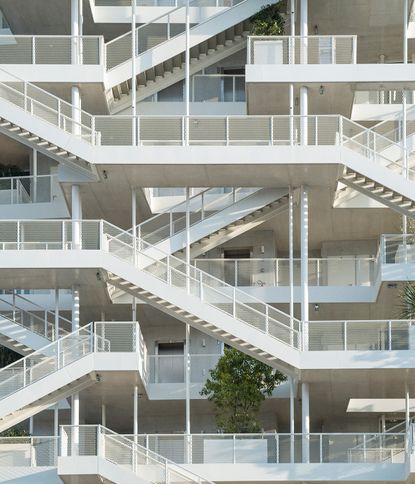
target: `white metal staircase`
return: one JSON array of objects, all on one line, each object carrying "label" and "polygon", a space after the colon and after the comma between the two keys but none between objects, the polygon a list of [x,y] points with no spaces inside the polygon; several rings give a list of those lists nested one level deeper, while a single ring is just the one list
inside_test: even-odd
[{"label": "white metal staircase", "polygon": [[[284,188],[233,188],[222,194],[215,194],[218,188],[212,188],[203,191],[189,199],[189,239],[191,251],[191,257],[195,257],[209,250],[258,226],[264,222],[288,209],[288,190]],[[151,218],[136,226],[136,236],[162,253],[174,254],[184,250],[187,244],[186,235],[186,202],[183,202]]]},{"label": "white metal staircase", "polygon": [[[35,350],[39,350],[47,345],[52,341],[56,340],[57,322],[59,326],[59,337],[69,334],[71,330],[71,322],[60,315],[55,319],[55,312],[47,310],[28,300],[21,295],[15,294],[13,298],[14,304],[0,297],[0,303],[8,309],[0,309],[0,344],[1,344],[22,355],[26,355]],[[25,302],[30,302],[33,310],[24,310],[21,306]]]},{"label": "white metal staircase", "polygon": [[[210,188],[194,196],[189,199],[189,234],[191,257],[193,258],[246,232],[288,209],[288,189],[232,188],[222,194],[217,193],[218,188]],[[179,258],[183,257],[187,242],[186,237],[186,206],[186,202],[182,202],[150,218],[136,227],[137,240],[143,240],[146,245],[142,250],[152,258],[164,258],[165,254],[176,254]],[[119,288],[115,290],[109,284],[108,292],[112,302],[125,295]]]},{"label": "white metal staircase", "polygon": [[[101,425],[90,425],[70,426],[66,425],[61,427],[60,434],[60,449],[58,461],[58,475],[65,482],[72,482],[75,475],[79,480],[85,479],[89,476],[99,476],[100,480],[122,484],[178,483],[183,484],[213,484],[211,482],[137,443],[134,437],[130,438],[120,435]],[[96,458],[92,465],[78,465],[86,456],[91,463],[91,456]]]},{"label": "white metal staircase", "polygon": [[105,340],[95,337],[93,325],[90,324],[44,347],[5,367],[0,370],[0,432],[47,408],[66,397],[91,385],[96,382],[96,376],[90,363],[86,360],[93,352],[101,349],[105,350]]},{"label": "white metal staircase", "polygon": [[[175,83],[184,78],[185,26],[186,7],[180,6],[146,24],[139,27],[136,32],[137,44],[136,51],[137,101],[141,100]],[[269,2],[262,0],[243,0],[233,2],[231,7],[226,8],[194,25],[190,29],[190,52],[192,74],[197,72],[240,50],[246,46],[246,37],[249,32],[249,18]],[[129,106],[130,100],[128,96],[131,89],[131,32],[112,40],[106,44],[107,72],[106,87],[111,90],[107,92],[107,98],[111,112],[115,113]],[[193,9],[199,7],[203,12],[204,0],[197,0],[191,3]]]}]

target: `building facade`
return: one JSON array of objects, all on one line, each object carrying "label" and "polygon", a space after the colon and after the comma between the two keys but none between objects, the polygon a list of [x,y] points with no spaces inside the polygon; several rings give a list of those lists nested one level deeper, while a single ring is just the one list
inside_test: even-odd
[{"label": "building facade", "polygon": [[[0,381],[0,482],[43,483],[208,483],[415,482],[412,415],[415,404],[415,328],[412,319],[415,266],[415,144],[415,20],[412,0],[291,0],[276,2],[281,35],[257,35],[252,18],[269,4],[268,0],[0,0],[0,339],[2,360]],[[216,427],[214,407],[200,392],[226,347],[234,347],[288,376],[262,404],[259,417],[263,431],[253,434],[226,434]]]}]

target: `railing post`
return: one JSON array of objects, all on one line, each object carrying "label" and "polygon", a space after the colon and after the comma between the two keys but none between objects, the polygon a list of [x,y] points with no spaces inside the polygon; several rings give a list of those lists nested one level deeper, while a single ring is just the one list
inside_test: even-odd
[{"label": "railing post", "polygon": [[390,319],[388,322],[388,350],[391,351],[392,349],[392,323]]},{"label": "railing post", "polygon": [[344,321],[344,351],[347,351],[347,344],[348,346],[347,337],[347,321]]},{"label": "railing post", "polygon": [[341,116],[339,116],[339,142],[342,147],[343,144],[343,117]]},{"label": "railing post", "polygon": [[25,359],[23,359],[23,387],[26,387],[27,383],[27,374],[26,376],[27,370],[27,360]]},{"label": "railing post", "polygon": [[[276,464],[279,464],[279,460],[280,456],[279,457],[280,452],[279,447],[279,436],[276,432],[275,434],[276,448]],[[291,459],[290,460],[291,462]]]},{"label": "railing post", "polygon": [[268,334],[269,332],[269,307],[267,303],[265,306],[265,333]]},{"label": "railing post", "polygon": [[229,116],[226,116],[225,121],[225,134],[226,146],[229,146]]},{"label": "railing post", "polygon": [[238,286],[238,260],[235,259],[233,262],[234,262],[234,286]]},{"label": "railing post", "polygon": [[203,284],[203,273],[201,272],[199,272],[199,292],[201,301],[205,300],[204,299]]},{"label": "railing post", "polygon": [[353,36],[352,47],[352,62],[353,64],[357,64],[357,36]]},{"label": "railing post", "polygon": [[59,338],[56,343],[56,351],[57,361],[56,365],[57,369],[60,369],[60,351],[61,343]]},{"label": "railing post", "polygon": [[169,482],[169,476],[168,463],[169,462],[165,461],[165,483],[168,484],[169,484],[170,480]]},{"label": "railing post", "polygon": [[32,63],[33,65],[36,64],[36,49],[35,36],[33,36],[32,39]]},{"label": "railing post", "polygon": [[232,306],[233,304],[232,311],[233,317],[236,318],[236,289],[237,288],[233,287],[233,295]]},{"label": "railing post", "polygon": [[27,82],[24,82],[24,109],[26,112],[28,107],[27,98]]},{"label": "railing post", "polygon": [[273,146],[274,144],[274,117],[272,116],[270,116],[270,145]]},{"label": "railing post", "polygon": [[17,250],[20,250],[20,245],[21,241],[20,238],[21,233],[20,226],[20,221],[21,220],[17,221]]},{"label": "railing post", "polygon": [[205,194],[203,191],[201,194],[201,219],[204,220],[205,216]]},{"label": "railing post", "polygon": [[236,436],[237,435],[233,434],[233,464],[236,464]]},{"label": "railing post", "polygon": [[173,221],[173,212],[172,209],[169,213],[169,230],[170,236],[171,238],[174,234],[174,231],[173,226],[174,228]]},{"label": "railing post", "polygon": [[320,459],[320,463],[323,463],[323,446],[322,439],[322,435],[320,432],[319,437],[319,447]]},{"label": "railing post", "polygon": [[315,116],[315,146],[318,146],[318,118],[319,120],[318,116]]},{"label": "railing post", "polygon": [[336,45],[336,37],[334,36],[332,36],[332,49],[331,62],[332,64],[336,64]]},{"label": "railing post", "polygon": [[167,268],[166,281],[168,285],[171,285],[171,271],[170,262],[170,258],[171,257],[167,256],[166,261]]}]

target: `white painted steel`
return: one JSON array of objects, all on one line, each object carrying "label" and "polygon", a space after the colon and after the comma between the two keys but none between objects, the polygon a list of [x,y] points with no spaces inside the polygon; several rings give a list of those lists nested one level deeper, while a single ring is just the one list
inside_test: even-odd
[{"label": "white painted steel", "polygon": [[[95,456],[106,460],[119,467],[143,478],[144,475],[151,476],[150,482],[171,482],[207,484],[213,484],[201,477],[181,467],[176,463],[165,458],[153,451],[128,438],[100,425],[87,425],[73,426],[63,425],[60,430],[60,458]],[[73,446],[75,435],[79,435],[81,446]]]},{"label": "white painted steel", "polygon": [[[225,463],[244,464],[278,464],[303,463],[302,442],[304,434],[300,433],[269,433],[253,434],[190,434],[192,451],[191,464],[221,464]],[[308,433],[310,449],[310,463],[382,463],[403,464],[408,457],[405,451],[405,444],[407,437],[405,432],[388,432],[384,433]],[[170,434],[141,434],[137,436],[131,435],[124,435],[130,440],[136,439],[138,443],[180,464],[185,464],[185,455],[186,435]],[[216,453],[209,450],[216,447]]]},{"label": "white painted steel", "polygon": [[248,36],[248,64],[356,64],[355,52],[355,48],[357,37],[352,35],[347,35],[325,36],[315,35],[317,36]]}]

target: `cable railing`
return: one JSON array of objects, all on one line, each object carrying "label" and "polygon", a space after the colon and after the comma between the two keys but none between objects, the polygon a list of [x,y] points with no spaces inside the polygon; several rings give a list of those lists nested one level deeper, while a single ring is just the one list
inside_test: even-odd
[{"label": "cable railing", "polygon": [[[253,258],[247,259],[201,258],[192,260],[194,266],[216,277],[224,280],[232,286],[259,287],[285,287],[290,285],[289,258]],[[376,283],[374,278],[376,262],[376,258],[358,257],[332,257],[328,258],[308,258],[308,285],[314,287],[337,286],[372,286]],[[301,260],[296,257],[293,261],[293,283],[297,286],[301,285]]]},{"label": "cable railing", "polygon": [[56,436],[28,436],[24,437],[0,437],[0,467],[57,467],[58,443],[60,439]]},{"label": "cable railing", "polygon": [[[247,198],[251,195],[257,192],[260,188],[248,188],[238,187],[229,190],[222,194],[217,195],[217,188],[209,188],[189,198],[189,208],[190,212],[189,217],[190,226],[207,219],[243,199]],[[136,226],[136,235],[147,243],[154,245],[159,243],[179,233],[183,232],[186,228],[186,216],[187,202],[184,201],[150,218]]]},{"label": "cable railing", "polygon": [[[134,238],[130,232],[124,231],[104,221],[0,221],[0,250],[103,250],[129,264],[134,265],[162,282],[200,299],[200,301],[225,313],[243,324],[256,329],[283,343],[300,350],[307,351],[394,351],[413,349],[414,325],[413,320],[327,321],[312,321],[303,323],[257,298],[193,266],[188,266],[182,259],[169,255],[140,239]],[[80,241],[75,243],[70,236],[73,232],[72,225],[80,224]],[[7,236],[9,241],[3,241]]]},{"label": "cable railing", "polygon": [[[168,12],[159,16],[147,23],[140,26],[136,29],[135,36],[136,41],[135,48],[135,57],[163,43],[184,33],[186,28],[186,6],[182,4]],[[106,56],[106,69],[109,71],[126,62],[131,62],[132,54],[132,32],[130,31],[110,41],[105,44]],[[200,15],[203,19],[203,7],[217,7],[217,0],[191,0],[188,6],[192,9],[197,8],[201,9]],[[232,7],[247,0],[225,0],[222,6]],[[220,12],[215,15],[209,16],[207,20],[210,20],[215,16],[223,14]],[[196,26],[203,24],[207,19],[197,22]],[[191,26],[190,31],[195,27]]]},{"label": "cable railing", "polygon": [[248,55],[247,64],[254,64],[357,64],[357,36],[353,35],[338,35],[334,36],[326,35],[324,36],[317,35],[313,36],[249,36],[247,49]]},{"label": "cable railing", "polygon": [[[149,378],[148,383],[160,384],[167,383],[185,383],[185,370],[187,362],[187,355],[148,355]],[[209,376],[209,371],[215,367],[222,354],[190,354],[190,383],[204,383]]]},{"label": "cable railing", "polygon": [[97,322],[86,325],[13,363],[0,369],[0,400],[4,399],[25,388],[62,369],[88,355],[95,352],[104,352],[108,353],[121,352],[133,352],[138,354],[142,357],[140,367],[146,369],[146,351],[144,341],[137,322],[119,322],[113,323]]},{"label": "cable railing", "polygon": [[303,337],[305,351],[394,351],[411,350],[415,349],[415,320],[364,320],[332,321],[309,321],[307,324],[307,336]]},{"label": "cable railing", "polygon": [[85,65],[99,65],[103,64],[104,54],[104,40],[103,36],[81,36],[59,35],[0,35],[0,64],[7,65],[19,65],[23,64],[42,65],[72,65],[76,64]]},{"label": "cable railing", "polygon": [[59,326],[56,325],[55,317],[54,313],[46,310],[42,311],[28,311],[17,307],[8,301],[0,297],[0,301],[4,304],[8,305],[9,310],[0,310],[0,316],[31,331],[43,337],[52,341],[56,340],[57,331],[58,332],[58,338],[68,334],[71,332],[71,322],[65,318],[59,317],[58,322]]},{"label": "cable railing", "polygon": [[9,205],[35,203],[49,203],[53,201],[54,197],[54,189],[57,185],[57,175],[38,175],[35,176],[0,177],[0,205]]},{"label": "cable railing", "polygon": [[381,238],[380,252],[382,264],[406,264],[415,262],[415,234],[383,234]]},{"label": "cable railing", "polygon": [[267,464],[278,464],[303,463],[303,442],[306,437],[309,448],[309,463],[344,463],[348,464],[361,463],[376,463],[403,464],[406,460],[406,433],[323,433],[297,434],[271,433],[223,434],[218,433],[190,434],[151,434],[125,435],[129,440],[138,442],[141,446],[165,456],[178,464],[190,463],[195,464]]},{"label": "cable railing", "polygon": [[1,70],[9,80],[6,82],[0,82],[0,99],[8,102],[30,114],[32,116],[48,123],[91,144],[95,144],[95,140],[94,117],[85,111],[80,109],[43,89],[16,76],[2,69]]},{"label": "cable railing", "polygon": [[60,427],[60,457],[94,456],[108,460],[112,464],[129,471],[142,478],[146,476],[147,481],[157,483],[171,483],[178,482],[183,483],[214,484],[201,477],[158,454],[151,450],[146,448],[134,441],[114,432],[107,428],[100,425],[87,425],[73,426],[65,425]]}]

